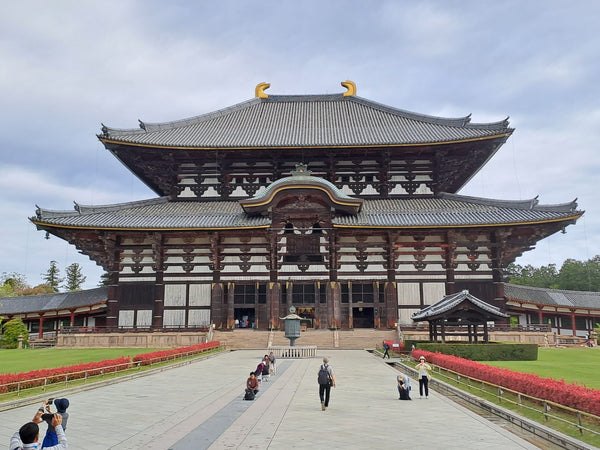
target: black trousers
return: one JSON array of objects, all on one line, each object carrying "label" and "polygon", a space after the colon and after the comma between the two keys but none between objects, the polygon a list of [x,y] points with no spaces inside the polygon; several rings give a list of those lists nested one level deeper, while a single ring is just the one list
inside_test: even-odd
[{"label": "black trousers", "polygon": [[319,387],[319,391],[320,401],[323,402],[325,407],[328,407],[330,396],[331,386],[327,384],[320,384]]},{"label": "black trousers", "polygon": [[426,398],[428,395],[428,381],[429,381],[427,376],[421,376],[423,377],[419,378],[419,390],[420,396],[423,396],[423,388],[424,388]]}]

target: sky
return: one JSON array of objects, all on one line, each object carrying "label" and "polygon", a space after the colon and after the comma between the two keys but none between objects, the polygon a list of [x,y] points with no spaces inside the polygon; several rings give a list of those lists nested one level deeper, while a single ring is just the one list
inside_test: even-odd
[{"label": "sky", "polygon": [[46,209],[72,210],[75,202],[86,205],[102,205],[152,198],[156,196],[97,141],[102,123],[115,128],[137,128],[139,119],[148,122],[174,121],[214,111],[254,98],[254,86],[263,81],[271,84],[268,94],[322,94],[346,92],[339,82],[351,80],[357,84],[357,95],[392,107],[441,117],[462,117],[472,113],[472,122],[493,122],[509,117],[515,132],[488,163],[459,193],[508,201],[538,198],[540,204],[566,203],[576,199],[584,215],[575,225],[542,241],[515,261],[522,265],[561,265],[567,259],[587,260],[600,253],[600,207],[597,197],[600,155],[600,34],[597,30],[600,4],[597,0],[569,2],[551,0],[373,1],[201,1],[28,1],[0,3],[0,234],[0,272],[23,274],[30,285],[39,285],[52,260],[56,260],[63,276],[67,265],[79,263],[87,279],[83,288],[97,287],[102,269],[63,240],[36,230],[28,218],[35,215],[36,205]]}]

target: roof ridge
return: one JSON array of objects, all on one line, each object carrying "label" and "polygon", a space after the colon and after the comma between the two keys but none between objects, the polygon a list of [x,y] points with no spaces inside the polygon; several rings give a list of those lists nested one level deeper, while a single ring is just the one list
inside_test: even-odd
[{"label": "roof ridge", "polygon": [[530,210],[547,211],[575,212],[577,207],[576,199],[570,202],[551,205],[540,205],[539,203],[538,196],[531,199],[521,200],[507,200],[487,198],[443,192],[439,194],[439,198],[451,200],[460,201],[471,203],[482,204],[489,206],[506,207]]}]

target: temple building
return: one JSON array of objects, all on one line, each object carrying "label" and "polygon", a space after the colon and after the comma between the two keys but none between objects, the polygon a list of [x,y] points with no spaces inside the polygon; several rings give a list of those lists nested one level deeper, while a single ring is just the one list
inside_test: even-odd
[{"label": "temple building", "polygon": [[76,205],[73,211],[56,211],[39,208],[30,220],[41,230],[65,240],[103,267],[110,274],[105,316],[95,318],[95,324],[112,329],[194,329],[213,324],[218,329],[246,326],[262,329],[279,329],[290,306],[294,305],[305,326],[318,329],[389,328],[412,323],[412,315],[448,295],[465,291],[505,312],[506,308],[503,275],[506,266],[542,239],[566,228],[582,215],[575,202],[544,206],[536,200],[512,201],[463,196],[457,193],[487,162],[513,133],[507,120],[491,123],[472,123],[470,117],[442,118],[400,110],[357,96],[354,82],[342,82],[347,92],[323,95],[268,95],[266,82],[258,85],[253,99],[223,109],[188,119],[164,123],[139,122],[138,129],[117,129],[103,125],[97,139],[125,166],[156,193],[157,197],[128,203],[99,206]]}]

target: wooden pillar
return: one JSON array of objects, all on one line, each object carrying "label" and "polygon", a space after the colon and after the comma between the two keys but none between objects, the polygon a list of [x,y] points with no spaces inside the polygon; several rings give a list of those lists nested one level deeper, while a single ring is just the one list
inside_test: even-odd
[{"label": "wooden pillar", "polygon": [[446,341],[446,335],[445,324],[445,320],[443,319],[441,319],[441,324],[440,322],[441,330],[441,339],[442,343],[445,343]]},{"label": "wooden pillar", "polygon": [[40,339],[43,338],[43,327],[44,319],[43,314],[40,314],[39,321],[39,325],[38,336]]},{"label": "wooden pillar", "polygon": [[487,343],[489,342],[488,328],[487,321],[485,321],[483,325],[484,327],[484,342]]},{"label": "wooden pillar", "polygon": [[218,329],[227,328],[227,307],[226,305],[227,299],[224,298],[224,292],[223,283],[219,282],[211,283],[211,323],[215,324]]},{"label": "wooden pillar", "polygon": [[450,231],[446,235],[446,245],[444,257],[444,264],[446,275],[446,280],[445,285],[446,295],[455,294],[455,275],[456,261],[455,263],[456,240],[454,232]]},{"label": "wooden pillar", "polygon": [[268,324],[267,324],[270,329],[279,329],[279,315],[281,300],[281,283],[277,282],[272,282],[268,284],[267,298],[269,315]]},{"label": "wooden pillar", "polygon": [[162,233],[153,233],[149,235],[149,239],[152,245],[153,257],[154,261],[153,268],[155,272],[155,284],[152,321],[152,329],[159,330],[163,328],[164,302],[165,287],[164,286],[164,252],[163,237]]},{"label": "wooden pillar", "polygon": [[395,281],[386,281],[384,289],[384,297],[385,301],[384,305],[386,317],[386,322],[387,328],[394,328],[394,324],[398,323],[399,319],[398,312],[398,305],[397,286]]},{"label": "wooden pillar", "polygon": [[505,300],[504,283],[503,285],[504,273],[500,258],[502,241],[498,231],[491,233],[491,239],[492,243],[491,250],[492,276],[494,287],[494,305],[500,307],[504,306]]},{"label": "wooden pillar", "polygon": [[75,314],[75,310],[70,310],[70,326],[73,327],[74,325]]},{"label": "wooden pillar", "polygon": [[348,288],[348,328],[353,329],[353,310],[352,289],[352,282],[347,282]]},{"label": "wooden pillar", "polygon": [[574,310],[571,310],[571,314],[572,330],[572,335],[575,336],[576,336],[576,319],[575,315]]},{"label": "wooden pillar", "polygon": [[227,302],[227,312],[226,325],[228,329],[234,329],[234,303],[235,283],[228,283]]},{"label": "wooden pillar", "polygon": [[327,298],[328,320],[329,328],[333,328],[336,329],[340,328],[341,322],[340,318],[341,300],[341,286],[339,282],[335,281],[336,282],[331,281],[328,285],[327,292]]},{"label": "wooden pillar", "polygon": [[106,252],[110,256],[108,274],[107,312],[106,323],[107,331],[117,330],[118,326],[119,305],[120,295],[119,280],[120,260],[120,251],[117,245],[117,238],[114,236],[107,236],[103,241],[105,246]]}]

